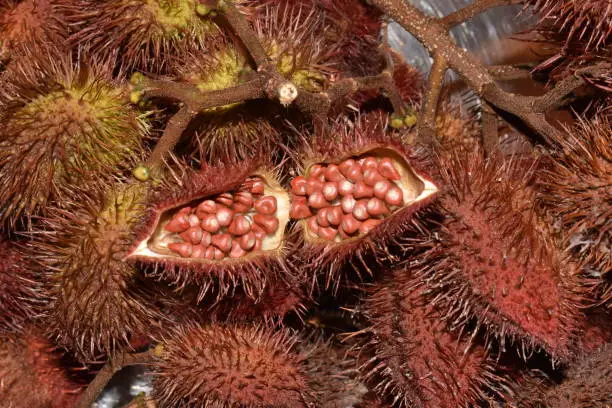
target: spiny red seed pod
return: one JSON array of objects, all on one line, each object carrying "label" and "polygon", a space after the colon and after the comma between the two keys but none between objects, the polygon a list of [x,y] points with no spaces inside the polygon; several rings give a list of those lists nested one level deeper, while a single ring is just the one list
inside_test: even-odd
[{"label": "spiny red seed pod", "polygon": [[0,338],[0,399],[4,407],[19,408],[44,407],[53,408],[68,408],[76,406],[77,399],[83,388],[81,384],[71,377],[62,363],[62,353],[47,338],[42,335],[40,330],[29,326],[22,334],[9,336]]},{"label": "spiny red seed pod", "polygon": [[258,299],[269,282],[279,279],[294,281],[293,272],[285,260],[287,245],[284,232],[289,210],[289,197],[278,182],[274,169],[262,161],[246,160],[236,164],[203,165],[202,170],[182,169],[183,175],[175,178],[168,178],[149,202],[147,215],[141,219],[131,248],[125,260],[139,262],[151,272],[180,286],[194,284],[200,287],[202,298],[210,288],[220,297],[229,293],[238,285],[251,299]]},{"label": "spiny red seed pod", "polygon": [[147,131],[145,116],[130,106],[125,87],[112,78],[112,68],[107,64],[94,61],[86,64],[59,52],[21,61],[12,67],[0,92],[0,120],[3,125],[0,131],[0,194],[0,220],[12,222],[21,215],[31,216],[44,207],[53,195],[54,187],[78,182],[115,172],[125,161],[135,158]]},{"label": "spiny red seed pod", "polygon": [[167,72],[169,58],[184,49],[195,48],[205,53],[209,43],[223,36],[218,27],[212,20],[212,14],[199,15],[206,11],[198,6],[200,2],[193,0],[111,0],[100,3],[92,0],[78,0],[66,4],[70,21],[75,27],[75,33],[70,37],[73,43],[85,46],[94,54],[110,57],[118,55],[122,66],[127,70],[137,69],[155,73]]},{"label": "spiny red seed pod", "polygon": [[128,184],[118,181],[113,184],[103,179],[80,187],[73,186],[62,191],[62,199],[58,205],[49,209],[48,214],[31,234],[32,239],[28,244],[31,254],[40,264],[47,277],[47,285],[51,301],[49,308],[49,325],[59,344],[74,352],[82,360],[94,359],[99,353],[111,353],[118,349],[129,349],[131,335],[145,333],[151,321],[156,316],[154,308],[146,302],[145,286],[141,283],[138,271],[124,259],[133,240],[133,229],[146,213],[147,186],[143,184]]},{"label": "spiny red seed pod", "polygon": [[45,300],[39,290],[40,286],[36,281],[31,269],[23,256],[13,243],[0,239],[0,332],[11,331],[21,328],[26,321],[34,318]]},{"label": "spiny red seed pod", "polygon": [[299,175],[291,181],[292,202],[290,216],[299,221],[296,233],[302,242],[302,248],[297,254],[296,258],[306,270],[319,271],[327,274],[325,278],[325,287],[337,287],[341,279],[340,272],[347,263],[359,260],[368,268],[364,261],[366,255],[373,255],[378,259],[384,258],[390,244],[401,237],[416,212],[430,203],[436,194],[437,188],[426,173],[431,167],[426,148],[418,146],[408,146],[401,143],[397,134],[387,133],[385,122],[378,116],[361,117],[354,123],[343,119],[331,124],[325,133],[316,135],[307,142],[298,156],[300,163]]},{"label": "spiny red seed pod", "polygon": [[479,406],[479,401],[499,395],[505,384],[505,380],[497,375],[494,361],[490,359],[484,347],[469,338],[457,336],[447,330],[443,313],[432,305],[426,295],[427,289],[413,275],[413,271],[409,269],[399,269],[393,272],[392,278],[380,285],[365,302],[364,308],[371,325],[368,330],[373,336],[363,348],[372,352],[372,358],[358,367],[374,392],[388,399],[394,407],[446,408]]},{"label": "spiny red seed pod", "polygon": [[69,30],[58,1],[54,0],[5,0],[0,5],[0,63],[10,59],[19,54],[36,52],[46,46],[59,46],[65,43]]},{"label": "spiny red seed pod", "polygon": [[[334,381],[325,367],[330,363],[324,360],[326,346],[321,344],[299,345],[300,338],[287,329],[275,331],[263,326],[237,326],[213,324],[207,326],[194,325],[177,330],[168,340],[161,343],[158,361],[153,364],[155,375],[153,384],[155,397],[160,403],[160,408],[167,407],[179,408],[184,407],[202,408],[212,406],[223,408],[235,407],[262,408],[287,407],[304,408],[312,406],[335,406],[321,404],[328,396],[319,388],[322,381]],[[341,373],[334,373],[341,378]]]},{"label": "spiny red seed pod", "polygon": [[612,306],[612,256],[610,248],[610,236],[612,232],[612,206],[610,186],[612,182],[612,148],[610,141],[612,126],[610,119],[604,112],[589,120],[581,118],[573,129],[568,129],[563,139],[554,141],[556,150],[551,155],[549,166],[545,168],[538,180],[538,201],[557,228],[562,241],[561,245],[581,263],[585,275],[599,282],[599,300]]},{"label": "spiny red seed pod", "polygon": [[516,158],[504,159],[497,155],[486,160],[477,152],[444,156],[440,158],[441,180],[445,188],[437,207],[432,209],[442,220],[427,234],[417,231],[406,247],[411,251],[418,247],[425,251],[412,260],[431,293],[431,303],[444,310],[446,320],[456,327],[468,326],[474,318],[490,338],[498,338],[504,351],[507,341],[521,352],[523,359],[534,350],[543,349],[556,359],[567,360],[571,355],[579,315],[580,289],[569,271],[573,266],[554,247],[540,225],[542,221],[534,214],[531,186],[535,164]]}]

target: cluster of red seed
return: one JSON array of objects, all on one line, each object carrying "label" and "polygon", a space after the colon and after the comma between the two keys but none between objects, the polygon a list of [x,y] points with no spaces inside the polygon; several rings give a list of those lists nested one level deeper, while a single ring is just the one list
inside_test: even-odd
[{"label": "cluster of red seed", "polygon": [[292,203],[290,217],[294,219],[307,219],[308,230],[326,241],[342,240],[368,233],[395,210],[404,204],[403,190],[397,184],[401,177],[392,160],[387,157],[363,156],[359,158],[350,158],[339,164],[316,164],[312,166],[306,176],[298,176],[291,181]]},{"label": "cluster of red seed", "polygon": [[170,237],[172,241],[167,245],[169,250],[186,258],[203,258],[209,260],[221,260],[227,257],[232,258],[240,258],[261,249],[266,236],[273,235],[278,229],[280,220],[276,217],[277,207],[277,199],[271,195],[264,195],[265,187],[263,180],[258,177],[250,177],[233,193],[223,193],[203,200],[195,207],[188,206],[180,209],[163,228],[174,234]]}]

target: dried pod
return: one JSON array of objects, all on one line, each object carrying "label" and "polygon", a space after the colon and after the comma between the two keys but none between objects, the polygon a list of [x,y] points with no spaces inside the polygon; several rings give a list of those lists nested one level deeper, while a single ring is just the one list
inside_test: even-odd
[{"label": "dried pod", "polygon": [[68,35],[68,25],[61,10],[60,3],[56,0],[8,0],[0,3],[0,64],[14,57],[18,54],[38,52],[39,49],[48,46],[58,46],[64,43]]},{"label": "dried pod", "polygon": [[21,328],[26,321],[35,317],[40,311],[41,307],[44,302],[44,298],[40,292],[40,286],[36,281],[31,266],[24,258],[21,252],[17,249],[15,245],[9,241],[0,240],[0,332],[11,331]]},{"label": "dried pod", "polygon": [[286,242],[284,230],[288,220],[289,202],[288,194],[282,189],[270,167],[251,160],[236,164],[204,165],[201,171],[185,169],[182,177],[168,178],[157,194],[150,200],[147,216],[142,218],[136,231],[136,237],[126,259],[139,262],[153,273],[182,286],[196,283],[201,289],[201,298],[212,286],[218,296],[223,296],[239,285],[251,299],[257,299],[262,293],[268,282],[276,279],[293,280],[292,272],[285,261]]},{"label": "dried pod", "polygon": [[421,278],[432,293],[432,303],[444,311],[446,320],[456,327],[469,325],[474,318],[490,337],[498,338],[504,351],[507,340],[519,350],[524,358],[534,350],[543,349],[556,359],[566,360],[570,357],[578,324],[581,291],[569,272],[572,267],[553,246],[533,208],[531,185],[536,164],[515,158],[505,159],[495,155],[487,160],[477,153],[460,153],[440,158],[441,177],[445,190],[434,210],[441,219],[425,236],[420,229],[407,245],[408,250],[419,248],[425,251],[413,260]]},{"label": "dried pod", "polygon": [[153,366],[156,373],[153,386],[155,396],[161,407],[213,407],[226,408],[238,406],[251,408],[286,407],[305,408],[315,403],[315,395],[310,385],[312,370],[308,365],[307,354],[298,350],[298,338],[288,330],[276,331],[263,327],[251,326],[227,326],[214,324],[207,326],[190,326],[177,331],[169,340],[162,343],[163,347],[158,360]]},{"label": "dried pod", "polygon": [[141,284],[138,271],[124,260],[133,238],[133,228],[146,215],[145,206],[148,185],[142,184],[110,183],[102,180],[97,183],[93,182],[82,187],[72,187],[64,191],[61,206],[52,207],[37,229],[32,232],[32,239],[28,244],[31,254],[41,265],[47,275],[48,287],[51,298],[49,324],[59,343],[76,353],[81,360],[94,359],[98,353],[110,353],[118,349],[130,348],[130,336],[144,333],[150,322],[156,316],[152,307],[146,303],[145,286]]},{"label": "dried pod", "polygon": [[53,194],[54,187],[79,182],[113,172],[127,160],[136,157],[147,130],[144,116],[130,106],[122,85],[112,79],[112,68],[105,64],[93,62],[87,65],[60,52],[56,54],[20,61],[7,72],[7,81],[0,92],[0,120],[3,125],[0,131],[0,194],[0,219],[13,221],[22,214],[29,216],[34,214],[44,207]]},{"label": "dried pod", "polygon": [[551,156],[549,164],[538,179],[538,202],[543,206],[542,210],[553,220],[552,224],[557,228],[564,248],[583,266],[584,275],[595,281],[598,292],[597,300],[612,306],[612,250],[610,240],[612,233],[612,190],[610,186],[612,182],[612,148],[610,141],[612,126],[609,118],[603,112],[592,120],[580,119],[575,128],[567,130],[563,139],[554,141],[556,149]]},{"label": "dried pod", "polygon": [[94,54],[108,57],[119,56],[121,65],[127,70],[137,69],[157,73],[167,72],[170,58],[185,49],[197,49],[205,53],[209,43],[214,42],[223,36],[216,24],[212,21],[212,14],[201,16],[197,7],[200,3],[194,0],[112,0],[99,3],[93,0],[78,0],[66,4],[68,16],[76,31],[70,38],[73,43],[88,47]]},{"label": "dried pod", "polygon": [[447,331],[443,313],[432,305],[426,295],[427,290],[409,269],[397,269],[388,281],[383,283],[365,302],[364,309],[372,324],[368,331],[373,335],[363,350],[372,352],[372,357],[360,366],[360,370],[373,391],[393,402],[395,407],[431,407],[441,408],[478,406],[479,401],[500,394],[506,381],[497,375],[494,361],[489,358],[484,347],[468,337],[457,337],[454,333]]},{"label": "dried pod", "polygon": [[71,376],[62,363],[62,354],[52,342],[42,335],[40,330],[29,326],[22,334],[9,336],[0,338],[0,398],[3,406],[13,408],[29,408],[33,407],[56,408],[68,408],[76,406],[77,399],[83,388],[82,384]]},{"label": "dried pod", "polygon": [[402,236],[402,231],[407,228],[415,212],[430,203],[438,190],[425,171],[431,168],[425,148],[414,146],[410,148],[404,145],[392,134],[386,133],[385,124],[378,116],[362,117],[355,124],[339,121],[328,128],[328,132],[315,136],[303,149],[298,158],[301,162],[300,175],[291,181],[292,202],[290,216],[299,221],[298,234],[303,245],[296,257],[306,270],[329,272],[325,278],[325,287],[337,287],[341,278],[339,273],[345,264],[354,260],[361,260],[365,267],[364,257],[370,254],[380,259],[388,255],[388,246]]}]

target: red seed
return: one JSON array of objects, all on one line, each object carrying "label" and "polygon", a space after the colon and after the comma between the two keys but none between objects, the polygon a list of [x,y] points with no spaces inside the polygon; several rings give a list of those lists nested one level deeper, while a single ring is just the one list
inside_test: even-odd
[{"label": "red seed", "polygon": [[363,222],[359,228],[360,235],[361,234],[367,234],[382,222],[382,220],[378,219],[369,219],[364,222]]},{"label": "red seed", "polygon": [[177,214],[165,225],[164,229],[171,232],[175,233],[179,233],[183,232],[189,228],[190,226],[187,216],[183,214]]},{"label": "red seed", "polygon": [[369,168],[364,171],[364,181],[367,185],[372,186],[374,186],[378,181],[385,180],[383,176],[380,174],[376,168]]},{"label": "red seed", "polygon": [[251,187],[251,193],[254,194],[258,195],[260,194],[264,194],[265,190],[265,185],[263,181],[259,179],[255,181],[254,181]]},{"label": "red seed", "polygon": [[318,209],[323,208],[329,206],[329,203],[325,198],[321,192],[316,192],[312,194],[311,194],[308,199],[308,205],[312,208]]},{"label": "red seed", "polygon": [[385,197],[385,201],[390,205],[395,206],[401,206],[403,203],[403,194],[402,190],[398,187],[396,186],[392,186],[394,187],[390,188]]},{"label": "red seed", "polygon": [[373,157],[367,157],[361,160],[360,161],[361,165],[364,172],[368,169],[377,169],[378,165],[378,161],[377,158]]},{"label": "red seed", "polygon": [[348,173],[349,170],[359,164],[353,159],[348,159],[339,164],[338,166],[340,170],[341,173],[346,177]]},{"label": "red seed", "polygon": [[215,233],[220,229],[220,225],[218,220],[217,219],[215,214],[210,214],[206,216],[205,216],[201,223],[201,225],[204,231],[206,231],[210,233]]},{"label": "red seed", "polygon": [[231,250],[229,253],[229,257],[232,258],[240,258],[248,254],[247,253],[237,242],[234,242],[232,246]]},{"label": "red seed", "polygon": [[360,181],[363,179],[363,175],[361,167],[357,164],[347,171],[347,173],[346,178],[355,183]]},{"label": "red seed", "polygon": [[338,233],[340,237],[342,240],[347,239],[352,237],[346,233],[342,228],[339,228],[338,231]]},{"label": "red seed", "polygon": [[196,209],[196,215],[198,215],[198,217],[202,219],[206,214],[215,213],[217,209],[217,204],[212,200],[205,200],[198,205]]},{"label": "red seed", "polygon": [[389,214],[389,210],[384,201],[381,200],[377,198],[371,198],[367,203],[367,210],[370,215],[375,216],[384,215]]},{"label": "red seed", "polygon": [[260,226],[257,224],[252,224],[251,229],[251,230],[254,234],[257,240],[264,240],[267,234],[265,230]]},{"label": "red seed", "polygon": [[190,243],[184,242],[180,242],[182,243],[169,243],[167,248],[174,252],[179,254],[182,257],[187,258],[191,257],[193,251],[193,247]]},{"label": "red seed", "polygon": [[238,203],[247,207],[251,207],[253,204],[253,197],[251,193],[246,191],[242,191],[237,193],[234,197],[234,200],[235,204]]},{"label": "red seed", "polygon": [[342,213],[342,208],[339,206],[334,206],[332,207],[328,207],[327,212],[327,220],[331,226],[339,226],[342,220],[343,212]]},{"label": "red seed", "polygon": [[360,198],[369,198],[373,196],[374,194],[372,187],[369,186],[362,182],[360,182],[356,184],[354,191],[354,197],[359,199]]},{"label": "red seed", "polygon": [[223,234],[217,234],[212,236],[212,244],[216,247],[222,251],[226,253],[231,249],[232,245],[232,238],[230,234],[226,233],[221,233]]},{"label": "red seed", "polygon": [[317,223],[322,227],[329,227],[329,223],[327,217],[329,206],[318,211],[316,215]]},{"label": "red seed", "polygon": [[215,247],[210,247],[213,248],[214,258],[216,260],[221,260],[225,258],[225,256],[224,252],[219,249]]},{"label": "red seed", "polygon": [[200,245],[204,247],[208,247],[211,243],[212,237],[211,233],[207,232],[208,231],[203,231],[202,240],[201,238]]},{"label": "red seed", "polygon": [[297,202],[293,202],[291,206],[290,215],[291,219],[302,219],[310,217],[312,214],[307,204],[299,203]]},{"label": "red seed", "polygon": [[345,179],[345,178],[340,171],[339,167],[338,166],[334,164],[329,164],[325,170],[324,174],[325,178],[327,181],[338,182]]},{"label": "red seed", "polygon": [[238,236],[243,235],[250,231],[251,227],[251,222],[248,218],[243,215],[235,215],[234,218],[228,228],[228,232],[233,235]]},{"label": "red seed", "polygon": [[215,198],[215,201],[220,204],[230,207],[233,203],[233,195],[230,193],[222,193]]},{"label": "red seed", "polygon": [[341,195],[345,196],[348,195],[352,195],[354,191],[354,184],[348,180],[344,180],[338,183],[338,191]]},{"label": "red seed", "polygon": [[251,209],[252,208],[241,203],[235,202],[234,202],[231,208],[236,213],[248,213]]},{"label": "red seed", "polygon": [[382,200],[384,200],[386,196],[387,192],[388,192],[392,185],[389,181],[385,180],[381,180],[381,181],[376,182],[373,188],[374,194],[374,196]]},{"label": "red seed", "polygon": [[200,220],[197,215],[193,214],[192,214],[188,216],[188,220],[190,227],[194,227],[199,225],[200,224]]},{"label": "red seed", "polygon": [[319,229],[318,235],[325,240],[330,241],[334,240],[337,234],[337,230],[336,228],[328,227],[323,227]]},{"label": "red seed", "polygon": [[306,192],[309,196],[316,192],[320,192],[321,191],[323,186],[323,182],[316,179],[310,178],[309,178],[306,183]]},{"label": "red seed", "polygon": [[257,238],[253,232],[250,232],[242,236],[237,239],[238,243],[243,250],[248,251],[249,251],[255,246]]},{"label": "red seed", "polygon": [[263,245],[263,239],[256,239],[255,242],[255,244],[251,251],[254,252],[261,250]]},{"label": "red seed", "polygon": [[313,233],[317,235],[319,235],[318,234],[320,227],[317,222],[316,217],[317,216],[313,216],[309,218],[307,222],[308,229]]},{"label": "red seed", "polygon": [[351,235],[355,233],[359,228],[361,224],[361,222],[356,219],[352,214],[345,214],[342,219],[341,226],[342,229],[346,234]]},{"label": "red seed", "polygon": [[225,227],[230,225],[233,219],[234,213],[231,209],[225,207],[221,207],[217,210],[216,217],[221,227]]},{"label": "red seed", "polygon": [[306,195],[307,192],[306,189],[307,180],[302,176],[298,176],[293,179],[290,184],[291,185],[292,193],[296,195]]},{"label": "red seed", "polygon": [[210,246],[205,250],[204,254],[204,258],[208,260],[214,260],[215,256],[215,250],[217,250],[215,247],[211,246]]},{"label": "red seed", "polygon": [[383,176],[391,180],[400,180],[401,176],[395,167],[392,160],[389,158],[382,158],[378,166],[378,170],[381,174]]},{"label": "red seed", "polygon": [[355,205],[352,213],[354,217],[358,220],[363,221],[369,218],[369,214],[367,210],[367,200],[359,200]]},{"label": "red seed", "polygon": [[206,250],[206,247],[202,245],[194,245],[193,248],[191,256],[193,258],[203,258]]},{"label": "red seed", "polygon": [[189,242],[194,245],[200,244],[201,241],[203,236],[203,232],[199,225],[198,226],[192,227],[180,234],[180,237],[184,239],[187,242]]},{"label": "red seed", "polygon": [[349,195],[346,196],[341,199],[341,205],[343,212],[347,214],[351,214],[355,205],[356,201],[353,196]]},{"label": "red seed", "polygon": [[254,206],[255,211],[262,214],[270,215],[275,213],[277,209],[277,201],[276,197],[272,196],[264,196],[255,201]]},{"label": "red seed", "polygon": [[324,173],[325,169],[322,165],[316,164],[311,166],[309,170],[308,177],[314,179],[318,179],[322,176],[324,176]]},{"label": "red seed", "polygon": [[322,191],[323,195],[327,201],[333,201],[338,195],[338,183],[334,182],[326,182],[323,186]]},{"label": "red seed", "polygon": [[272,234],[278,230],[279,224],[279,220],[275,216],[259,214],[255,214],[253,217],[254,222],[261,226],[267,234]]}]

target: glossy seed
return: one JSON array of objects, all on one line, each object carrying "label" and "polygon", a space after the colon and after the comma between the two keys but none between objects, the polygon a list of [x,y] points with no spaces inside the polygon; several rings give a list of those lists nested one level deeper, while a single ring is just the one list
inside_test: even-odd
[{"label": "glossy seed", "polygon": [[201,241],[203,236],[203,232],[199,225],[198,225],[191,227],[187,230],[184,232],[180,234],[180,237],[187,242],[189,242],[194,245],[200,244]]},{"label": "glossy seed", "polygon": [[403,194],[402,190],[398,187],[394,186],[390,188],[385,197],[385,201],[390,205],[395,206],[401,206],[403,203]]},{"label": "glossy seed", "polygon": [[251,230],[254,234],[257,240],[264,240],[267,234],[263,227],[262,227],[259,225],[254,223],[251,227]]},{"label": "glossy seed", "polygon": [[247,207],[251,207],[253,204],[253,195],[249,192],[245,191],[242,191],[235,194],[234,199],[235,204],[238,203]]},{"label": "glossy seed", "polygon": [[230,193],[223,193],[218,196],[215,199],[216,202],[225,206],[230,207],[233,203],[233,195]]},{"label": "glossy seed", "polygon": [[322,227],[319,229],[318,236],[325,240],[330,241],[334,240],[337,234],[337,229],[332,227]]},{"label": "glossy seed", "polygon": [[365,221],[364,221],[359,228],[359,230],[360,234],[366,234],[368,233],[382,222],[382,220],[378,219],[369,219]]},{"label": "glossy seed", "polygon": [[234,215],[234,218],[228,228],[228,232],[235,236],[243,235],[250,231],[251,227],[251,222],[248,218],[243,215]]},{"label": "glossy seed", "polygon": [[359,200],[355,205],[352,213],[355,218],[360,221],[363,221],[369,218],[369,214],[367,208],[367,200]]},{"label": "glossy seed", "polygon": [[185,214],[176,214],[164,227],[167,231],[175,233],[180,233],[186,231],[190,226],[188,218]]},{"label": "glossy seed", "polygon": [[251,207],[238,202],[234,202],[231,208],[235,213],[248,213],[251,209]]},{"label": "glossy seed", "polygon": [[193,214],[192,214],[188,216],[188,220],[190,227],[194,227],[199,225],[200,224],[200,220],[197,215]]},{"label": "glossy seed", "polygon": [[250,232],[238,238],[237,241],[241,248],[246,251],[250,251],[255,245],[257,239],[254,233]]},{"label": "glossy seed", "polygon": [[360,166],[357,164],[347,171],[347,176],[346,174],[347,179],[355,183],[356,183],[363,180],[363,173]]},{"label": "glossy seed", "polygon": [[182,257],[187,258],[191,257],[193,250],[193,245],[187,242],[183,242],[179,243],[169,243],[167,248],[174,252],[179,254]]},{"label": "glossy seed", "polygon": [[324,174],[325,178],[327,181],[338,182],[344,180],[345,178],[341,172],[338,166],[334,164],[329,164],[325,170]]},{"label": "glossy seed", "polygon": [[325,198],[321,192],[316,192],[312,194],[310,194],[308,200],[308,204],[311,208],[320,209],[329,206],[329,203]]},{"label": "glossy seed", "polygon": [[355,233],[359,228],[361,224],[361,222],[356,219],[352,214],[345,214],[342,219],[341,226],[340,226],[345,233],[349,235],[351,235]]},{"label": "glossy seed", "polygon": [[217,210],[216,217],[221,227],[225,227],[230,225],[233,219],[234,213],[231,209],[223,207],[221,207]]},{"label": "glossy seed", "polygon": [[329,227],[329,222],[327,218],[327,215],[329,207],[327,207],[319,210],[316,215],[317,223],[322,227]]},{"label": "glossy seed", "polygon": [[323,182],[320,181],[316,179],[310,178],[309,178],[306,183],[306,192],[309,196],[316,192],[320,192],[322,190]]},{"label": "glossy seed", "polygon": [[338,191],[340,195],[344,196],[353,194],[355,185],[351,182],[348,180],[344,180],[338,183]]},{"label": "glossy seed", "polygon": [[213,248],[214,258],[216,260],[223,260],[225,257],[225,255],[223,251],[215,247],[210,247]]},{"label": "glossy seed", "polygon": [[327,201],[332,201],[337,198],[338,194],[338,183],[336,182],[326,182],[323,186],[322,191],[323,195]]},{"label": "glossy seed", "polygon": [[359,164],[353,159],[348,159],[339,164],[338,166],[340,170],[341,173],[346,177],[348,173],[349,170]]},{"label": "glossy seed", "polygon": [[212,245],[213,245],[222,251],[226,253],[231,249],[232,245],[232,238],[230,234],[226,233],[221,233],[223,234],[217,234],[212,236]]},{"label": "glossy seed", "polygon": [[384,200],[386,196],[387,193],[391,187],[392,186],[390,182],[386,180],[381,180],[377,182],[376,182],[373,188],[374,194],[374,196],[382,200]]},{"label": "glossy seed", "polygon": [[370,186],[374,186],[378,181],[384,180],[384,177],[380,174],[376,168],[369,168],[364,171],[364,179],[363,179],[366,184]]},{"label": "glossy seed", "polygon": [[309,230],[313,233],[317,235],[319,235],[318,234],[320,227],[317,222],[316,217],[317,216],[311,216],[307,221],[307,225]]},{"label": "glossy seed", "polygon": [[390,211],[384,201],[377,198],[371,198],[367,204],[367,210],[370,215],[375,217],[382,215],[386,215],[390,213]]},{"label": "glossy seed", "polygon": [[368,169],[377,169],[378,167],[378,160],[374,157],[365,157],[362,162],[361,160],[361,165],[364,172]]},{"label": "glossy seed", "polygon": [[356,201],[354,197],[350,195],[343,197],[341,201],[341,205],[343,212],[347,214],[351,214],[355,205]]},{"label": "glossy seed", "polygon": [[294,195],[306,195],[307,193],[306,189],[307,181],[303,176],[298,176],[293,179],[290,184],[291,186],[291,190]]},{"label": "glossy seed", "polygon": [[258,179],[252,183],[251,189],[251,193],[254,194],[258,195],[260,194],[264,194],[265,190],[265,185],[263,181]]},{"label": "glossy seed", "polygon": [[364,198],[369,198],[373,196],[374,194],[373,188],[367,185],[363,182],[360,182],[355,185],[354,194],[353,194],[355,198],[359,199]]},{"label": "glossy seed", "polygon": [[270,215],[275,213],[277,209],[277,201],[276,197],[272,196],[264,196],[255,201],[254,206],[255,211],[262,214]]},{"label": "glossy seed", "polygon": [[196,209],[196,214],[199,218],[203,218],[206,214],[215,213],[217,209],[217,203],[216,203],[212,200],[205,200],[199,204]]},{"label": "glossy seed", "polygon": [[279,224],[279,220],[275,216],[259,214],[255,214],[253,217],[254,222],[261,226],[267,234],[272,234],[277,231]]},{"label": "glossy seed", "polygon": [[211,243],[212,239],[212,234],[206,231],[203,231],[202,236],[200,243],[200,245],[204,247],[208,247]]},{"label": "glossy seed", "polygon": [[207,247],[204,253],[204,258],[208,260],[214,260],[215,256],[215,252],[216,248],[212,246],[208,246],[210,247]]},{"label": "glossy seed", "polygon": [[240,258],[248,254],[247,253],[237,242],[234,242],[231,249],[229,253],[229,257],[232,258]]},{"label": "glossy seed", "polygon": [[207,248],[202,245],[194,245],[192,251],[191,257],[194,258],[203,258],[205,253],[206,249]]},{"label": "glossy seed", "polygon": [[201,225],[202,229],[210,233],[216,233],[220,228],[221,227],[217,218],[215,214],[209,214],[202,220]]},{"label": "glossy seed", "polygon": [[309,178],[315,179],[319,180],[324,174],[325,169],[322,165],[316,164],[312,166],[311,165],[308,175]]},{"label": "glossy seed", "polygon": [[310,217],[313,214],[307,204],[302,203],[298,202],[293,202],[291,206],[290,215],[291,219],[302,219]]},{"label": "glossy seed", "polygon": [[332,226],[339,226],[342,220],[343,212],[342,213],[342,208],[339,206],[335,206],[331,207],[328,207],[327,212],[327,219],[328,223]]},{"label": "glossy seed", "polygon": [[395,180],[396,181],[402,179],[399,173],[395,167],[392,160],[389,158],[382,158],[378,166],[378,171],[385,177],[391,180]]}]

